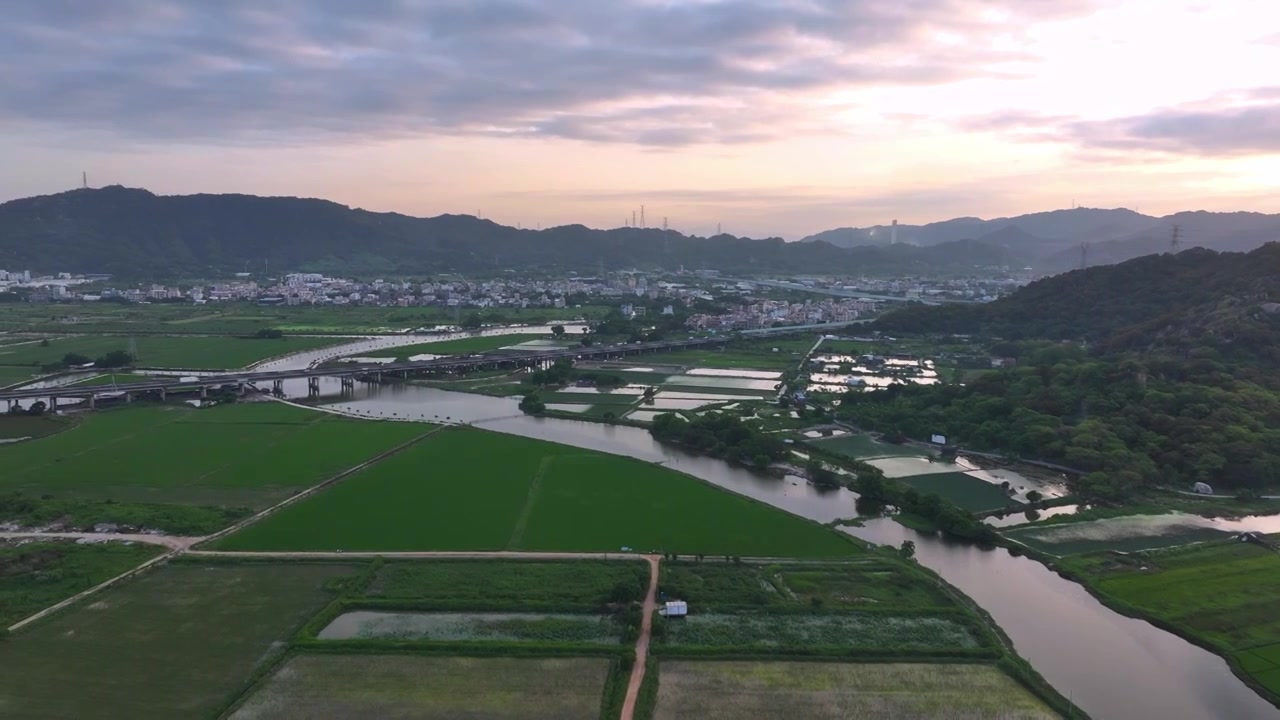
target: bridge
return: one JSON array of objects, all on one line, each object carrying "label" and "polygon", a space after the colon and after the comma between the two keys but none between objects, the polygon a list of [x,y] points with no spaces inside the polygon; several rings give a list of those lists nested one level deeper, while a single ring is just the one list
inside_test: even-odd
[{"label": "bridge", "polygon": [[681,350],[721,345],[732,340],[734,336],[720,336],[571,348],[552,350],[462,355],[415,361],[384,363],[375,365],[351,363],[345,365],[270,371],[237,371],[182,378],[160,378],[105,386],[101,385],[80,386],[74,385],[0,391],[0,400],[11,404],[30,399],[49,399],[50,410],[56,409],[59,398],[86,399],[92,408],[99,397],[110,398],[123,397],[127,403],[137,394],[156,393],[163,399],[168,393],[196,393],[205,398],[210,390],[233,386],[242,393],[246,386],[271,383],[275,392],[281,392],[284,380],[308,379],[309,395],[319,395],[319,377],[335,377],[341,379],[344,390],[353,387],[358,377],[380,382],[384,376],[407,376],[422,372],[450,372],[518,367],[546,367],[558,360],[606,360],[647,353]]},{"label": "bridge", "polygon": [[[385,376],[409,377],[412,373],[447,372],[526,367],[546,367],[558,360],[605,360],[622,358],[633,355],[719,346],[741,337],[764,337],[787,334],[820,328],[836,328],[868,322],[860,320],[811,326],[792,326],[750,330],[719,336],[566,348],[546,351],[528,351],[449,356],[429,360],[383,363],[374,365],[354,363],[287,370],[263,371],[243,370],[176,378],[172,377],[110,385],[73,385],[0,391],[0,400],[11,406],[24,400],[49,399],[50,410],[56,410],[59,398],[86,400],[90,408],[95,407],[97,399],[122,398],[129,403],[139,394],[154,393],[165,399],[169,393],[193,393],[204,399],[210,391],[233,386],[240,394],[249,386],[271,383],[273,393],[281,393],[284,380],[308,379],[308,396],[319,396],[321,376],[340,378],[344,392],[353,389],[358,378],[380,383]],[[171,373],[182,374],[183,370],[169,369]]]}]

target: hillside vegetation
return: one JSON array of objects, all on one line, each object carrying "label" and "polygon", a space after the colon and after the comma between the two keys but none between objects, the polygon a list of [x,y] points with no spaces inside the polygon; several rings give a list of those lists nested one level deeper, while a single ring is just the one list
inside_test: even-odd
[{"label": "hillside vegetation", "polygon": [[1095,268],[1037,282],[987,306],[903,309],[877,323],[882,331],[979,334],[993,341],[992,351],[1017,357],[1020,366],[982,376],[970,384],[898,387],[875,393],[847,393],[839,411],[844,418],[863,426],[918,438],[939,432],[969,447],[1057,461],[1085,472],[1075,489],[1088,499],[1119,500],[1145,487],[1164,485],[1186,487],[1199,480],[1229,491],[1254,491],[1280,486],[1280,315],[1280,245],[1271,244],[1247,254],[1198,251],[1144,258],[1116,266]]}]

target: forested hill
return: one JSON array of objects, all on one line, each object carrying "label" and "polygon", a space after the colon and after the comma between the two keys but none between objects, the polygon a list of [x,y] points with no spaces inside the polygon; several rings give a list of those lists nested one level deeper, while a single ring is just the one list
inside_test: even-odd
[{"label": "forested hill", "polygon": [[274,271],[304,270],[359,275],[419,274],[437,272],[490,273],[509,269],[594,272],[599,268],[717,269],[728,272],[970,273],[975,266],[1021,262],[1004,248],[969,241],[926,248],[906,246],[842,249],[823,242],[789,244],[777,238],[758,240],[722,235],[704,239],[656,229],[623,228],[599,231],[575,224],[538,231],[517,229],[471,216],[449,215],[427,218],[364,211],[321,200],[239,195],[158,196],[146,190],[115,187],[84,189],[0,204],[0,268],[44,271],[105,272],[128,277],[212,274],[268,266]]},{"label": "forested hill", "polygon": [[1145,256],[1116,265],[1087,268],[1039,280],[1002,299],[980,306],[909,307],[887,315],[875,325],[884,332],[924,332],[977,333],[1013,340],[1038,338],[1088,341],[1098,352],[1159,350],[1185,356],[1198,348],[1214,348],[1225,358],[1256,361],[1280,367],[1280,293],[1280,243],[1270,243],[1248,253],[1221,253],[1194,247],[1180,253]]}]

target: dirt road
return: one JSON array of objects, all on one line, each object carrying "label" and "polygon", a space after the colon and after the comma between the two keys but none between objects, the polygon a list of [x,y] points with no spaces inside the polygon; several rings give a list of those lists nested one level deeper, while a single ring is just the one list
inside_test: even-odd
[{"label": "dirt road", "polygon": [[192,537],[144,534],[91,533],[83,532],[0,532],[0,540],[9,539],[66,539],[104,541],[135,542],[149,544],[161,545],[172,550],[185,550],[206,538],[200,537]]},{"label": "dirt road", "polygon": [[635,710],[641,685],[644,679],[647,656],[651,636],[653,619],[656,603],[656,595],[659,576],[659,556],[651,555],[645,557],[650,565],[650,581],[643,607],[643,616],[641,630],[635,648],[635,659],[621,714],[621,720],[632,720]]}]

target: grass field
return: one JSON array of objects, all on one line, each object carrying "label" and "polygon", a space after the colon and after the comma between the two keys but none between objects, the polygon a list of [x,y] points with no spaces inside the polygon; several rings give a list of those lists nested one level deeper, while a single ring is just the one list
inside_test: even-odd
[{"label": "grass field", "polygon": [[656,465],[551,443],[468,429],[450,429],[337,485],[220,541],[221,550],[481,550],[616,551],[625,546],[641,551],[668,550],[685,553],[785,556],[839,556],[857,553],[857,547],[834,532]]},{"label": "grass field", "polygon": [[101,386],[108,385],[150,381],[163,379],[163,376],[149,375],[144,375],[125,373],[113,373],[91,377],[74,383],[71,386]]},{"label": "grass field", "polygon": [[143,366],[194,369],[227,369],[243,367],[260,360],[285,354],[324,347],[344,342],[344,338],[288,337],[277,339],[248,339],[222,336],[142,336],[136,337],[88,335],[52,338],[47,346],[28,344],[12,348],[0,347],[0,365],[37,367],[61,361],[66,354],[75,353],[94,358],[116,350],[130,351],[131,344],[136,348],[136,365]]},{"label": "grass field", "polygon": [[850,434],[837,437],[808,440],[806,444],[811,444],[833,453],[853,459],[862,460],[879,457],[927,457],[930,453],[924,449],[908,445],[897,445],[879,441],[867,434]]},{"label": "grass field", "polygon": [[[263,564],[207,565],[175,563],[94,596],[89,603],[58,613],[0,641],[0,704],[5,716],[27,720],[78,718],[174,719],[217,716],[260,662],[330,598],[326,585],[355,573],[354,567],[320,564]],[[74,689],[68,687],[68,678],[74,678]]]},{"label": "grass field", "polygon": [[81,544],[67,542],[33,542],[20,545],[0,545],[0,628],[5,627],[76,594],[97,585],[134,567],[162,552],[162,548],[155,545],[112,543]]},{"label": "grass field", "polygon": [[567,609],[597,608],[606,604],[618,585],[630,586],[633,598],[642,598],[648,583],[648,566],[641,562],[589,561],[585,560],[560,562],[485,560],[478,561],[446,560],[442,561],[392,562],[380,568],[366,592],[367,597],[385,599],[414,599],[427,606],[437,602],[439,607],[482,609],[541,607]]},{"label": "grass field", "polygon": [[1140,611],[1183,629],[1186,634],[1202,637],[1222,649],[1224,654],[1234,653],[1245,669],[1280,696],[1280,638],[1280,615],[1274,611],[1280,599],[1280,553],[1253,544],[1223,541],[1122,556],[1107,553],[1063,559],[1063,565],[1081,576],[1094,588]]},{"label": "grass field", "polygon": [[735,369],[780,370],[794,369],[817,340],[816,334],[792,337],[741,341],[733,341],[722,349],[694,350],[677,351],[654,356],[655,361],[667,365],[680,365],[693,367]]},{"label": "grass field", "polygon": [[912,718],[938,720],[985,718],[1044,720],[1059,717],[1010,677],[991,665],[945,664],[865,664],[758,662],[662,661],[654,720],[693,718],[701,720],[834,720],[841,718]]},{"label": "grass field", "polygon": [[406,359],[412,356],[421,354],[446,355],[487,352],[529,341],[550,338],[550,335],[532,334],[509,334],[505,335],[470,337],[389,348],[360,353],[360,357],[392,357]]},{"label": "grass field", "polygon": [[[53,312],[45,305],[9,304],[0,318],[0,331],[38,331],[51,333],[90,332],[189,334],[252,334],[261,329],[274,328],[290,332],[337,333],[376,333],[399,332],[419,327],[454,324],[461,318],[454,308],[426,307],[405,308],[368,306],[259,306],[251,302],[228,302],[201,306],[186,304],[121,305],[94,303],[59,305]],[[481,314],[482,322],[500,324],[538,324],[555,320],[568,320],[605,315],[611,308],[596,306],[563,308],[503,308],[486,310]]]},{"label": "grass field", "polygon": [[[25,382],[31,379],[37,368],[29,367],[0,366],[0,387],[5,387],[16,384]],[[3,347],[0,347],[0,351],[3,351]]]},{"label": "grass field", "polygon": [[975,512],[987,511],[1007,507],[1018,507],[1022,504],[1012,500],[999,486],[961,472],[916,475],[900,477],[897,480],[910,486],[922,494],[936,494],[946,501],[963,509]]},{"label": "grass field", "polygon": [[610,661],[602,658],[474,658],[362,655],[300,655],[291,658],[231,716],[232,720],[264,720],[287,717],[317,720],[363,720],[367,718],[414,718],[420,720],[455,720],[462,717],[491,720],[598,720]]},{"label": "grass field", "polygon": [[1120,516],[1095,520],[1075,521],[1011,528],[1003,532],[1005,536],[1039,551],[1060,556],[1105,551],[1132,552],[1170,547],[1209,540],[1221,539],[1227,536],[1225,532],[1208,526],[1200,517],[1187,514],[1167,513],[1160,514]]},{"label": "grass field", "polygon": [[431,429],[421,424],[357,421],[275,403],[245,403],[198,409],[177,406],[132,408],[87,414],[75,429],[35,440],[0,446],[0,493],[13,490],[55,497],[133,502],[262,507]]}]

